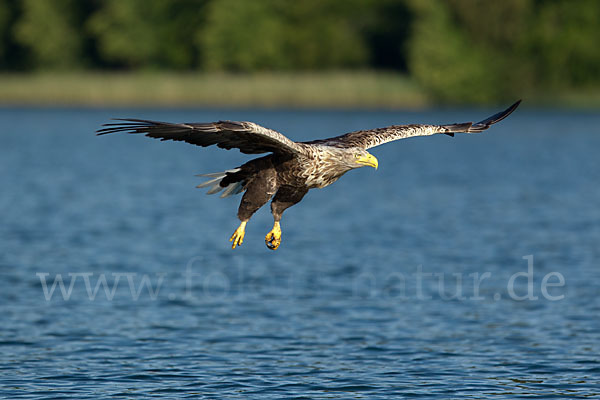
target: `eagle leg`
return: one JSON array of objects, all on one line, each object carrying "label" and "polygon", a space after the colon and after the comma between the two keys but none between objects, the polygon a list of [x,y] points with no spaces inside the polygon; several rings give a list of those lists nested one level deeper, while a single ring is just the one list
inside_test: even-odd
[{"label": "eagle leg", "polygon": [[240,246],[242,245],[245,234],[245,227],[247,223],[247,221],[242,221],[238,228],[235,231],[229,240],[232,244],[232,249],[236,249],[236,246]]},{"label": "eagle leg", "polygon": [[[245,227],[247,223],[255,212],[268,202],[275,192],[276,182],[275,178],[276,172],[273,168],[268,169],[264,169],[249,177],[248,182],[245,188],[246,191],[242,197],[238,211],[238,217],[241,223],[229,240],[233,242],[232,249],[242,244],[244,239]],[[251,162],[244,165],[249,165]]]},{"label": "eagle leg", "polygon": [[295,187],[297,186],[284,185],[279,188],[275,195],[271,204],[271,209],[274,220],[274,225],[272,230],[265,236],[265,242],[268,248],[275,251],[281,244],[281,233],[280,222],[283,212],[288,208],[301,201],[304,196],[308,191],[307,187],[303,186]]},{"label": "eagle leg", "polygon": [[272,230],[266,235],[265,240],[266,245],[269,249],[274,250],[275,250],[280,246],[281,242],[281,230],[279,221],[275,221]]}]

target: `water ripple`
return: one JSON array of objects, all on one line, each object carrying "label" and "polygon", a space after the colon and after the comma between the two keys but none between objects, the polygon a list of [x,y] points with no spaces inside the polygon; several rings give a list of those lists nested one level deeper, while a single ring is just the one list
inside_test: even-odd
[{"label": "water ripple", "polygon": [[[264,249],[263,236],[272,223],[268,210],[254,216],[243,247],[232,253],[226,241],[236,224],[236,200],[206,197],[194,189],[196,173],[227,169],[248,158],[240,154],[125,136],[96,138],[90,133],[111,116],[135,116],[169,120],[253,119],[302,140],[391,123],[469,119],[482,110],[457,110],[426,113],[358,112],[209,111],[0,109],[4,144],[0,149],[1,210],[0,239],[0,349],[0,397],[13,399],[171,398],[428,398],[514,399],[519,398],[600,398],[600,329],[599,312],[600,204],[599,115],[520,111],[484,136],[417,139],[373,149],[381,163],[379,171],[356,170],[326,190],[311,192],[299,207],[288,210],[284,219],[285,242],[275,254]],[[542,282],[549,273],[560,273],[566,283],[547,288],[552,301],[541,291]],[[537,299],[514,300],[507,283],[518,272],[513,294]],[[56,286],[50,300],[45,293],[60,274],[65,287]],[[107,283],[91,299],[86,281],[92,291],[103,275]],[[528,254],[534,256],[534,275],[526,278]],[[73,276],[75,280],[67,300],[63,296]],[[489,273],[475,292],[475,280]],[[558,283],[556,274],[547,281]],[[153,287],[140,286],[143,279]]]}]

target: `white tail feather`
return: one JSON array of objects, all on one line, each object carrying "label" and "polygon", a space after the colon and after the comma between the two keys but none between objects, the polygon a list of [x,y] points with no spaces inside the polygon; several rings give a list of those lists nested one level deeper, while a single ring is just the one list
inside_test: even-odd
[{"label": "white tail feather", "polygon": [[220,197],[223,198],[228,197],[232,195],[237,194],[241,192],[243,186],[241,182],[236,182],[227,186],[223,193],[222,193]]},{"label": "white tail feather", "polygon": [[226,190],[221,194],[222,198],[241,193],[243,190],[243,182],[236,182],[232,183],[225,187],[222,187],[221,184],[222,180],[226,177],[227,173],[234,173],[239,171],[241,169],[237,168],[218,173],[200,174],[196,176],[206,177],[213,178],[196,186],[197,188],[201,188],[210,187],[206,194],[214,194],[219,192],[224,189]]},{"label": "white tail feather", "polygon": [[224,188],[220,186],[220,181],[219,181],[212,187],[211,188],[211,189],[207,191],[207,194],[214,194],[219,192]]},{"label": "white tail feather", "polygon": [[219,184],[221,180],[225,177],[225,175],[221,175],[219,176],[204,182],[196,186],[198,188],[202,188],[210,186],[216,183]]},{"label": "white tail feather", "polygon": [[200,174],[195,175],[195,176],[202,177],[213,178],[217,177],[221,177],[225,175],[225,172],[218,172],[218,173]]},{"label": "white tail feather", "polygon": [[202,174],[198,174],[195,176],[204,177],[209,177],[214,178],[219,177],[223,177],[228,173],[233,173],[237,172],[241,170],[240,168],[235,168],[233,169],[227,170],[223,172],[212,173]]}]

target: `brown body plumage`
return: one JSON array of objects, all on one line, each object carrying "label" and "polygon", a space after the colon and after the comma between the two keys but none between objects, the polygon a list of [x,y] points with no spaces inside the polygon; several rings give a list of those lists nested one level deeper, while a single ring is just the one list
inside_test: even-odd
[{"label": "brown body plumage", "polygon": [[210,187],[208,194],[223,191],[222,198],[244,192],[238,211],[238,217],[242,222],[231,238],[234,248],[242,243],[247,222],[255,212],[271,199],[271,208],[274,219],[274,227],[265,238],[267,246],[276,250],[281,241],[280,219],[284,210],[301,201],[309,189],[320,188],[330,185],[351,169],[367,166],[377,167],[378,161],[365,150],[391,141],[416,136],[424,136],[441,133],[451,136],[458,132],[477,133],[484,131],[491,125],[505,118],[516,109],[520,100],[507,109],[477,123],[466,123],[443,125],[427,125],[423,124],[399,125],[348,133],[337,137],[307,142],[294,142],[280,133],[250,122],[221,121],[214,123],[184,123],[180,124],[133,119],[125,119],[118,123],[107,124],[98,131],[99,135],[116,132],[141,133],[149,137],[186,142],[204,147],[212,145],[227,149],[236,148],[247,154],[271,153],[265,156],[252,160],[237,168],[220,173],[203,175],[211,179],[197,187]]}]

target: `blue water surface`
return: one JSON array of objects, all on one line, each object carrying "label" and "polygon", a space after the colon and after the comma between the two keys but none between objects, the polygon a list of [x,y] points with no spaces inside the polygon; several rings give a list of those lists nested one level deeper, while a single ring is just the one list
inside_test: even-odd
[{"label": "blue water surface", "polygon": [[113,116],[175,121],[252,120],[301,141],[332,136],[348,131],[400,123],[448,123],[482,119],[496,109],[454,109],[417,112],[0,108],[0,305],[0,397],[11,398],[279,398],[466,398],[485,399],[600,398],[600,113],[522,109],[484,134],[414,138],[371,149],[381,167],[356,169],[328,188],[311,191],[302,202],[284,213],[282,246],[274,253],[264,246],[264,236],[273,225],[268,206],[257,213],[248,225],[244,246],[232,251],[227,240],[238,224],[236,216],[239,197],[221,199],[194,188],[201,180],[193,175],[233,168],[251,157],[239,153],[126,135],[94,136],[93,131]]}]

